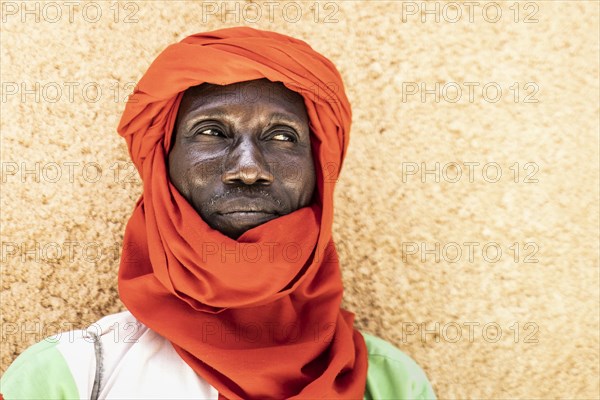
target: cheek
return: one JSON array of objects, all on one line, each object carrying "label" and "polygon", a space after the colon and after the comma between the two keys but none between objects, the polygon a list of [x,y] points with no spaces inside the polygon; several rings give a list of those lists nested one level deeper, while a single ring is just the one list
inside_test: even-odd
[{"label": "cheek", "polygon": [[169,178],[171,182],[178,190],[181,194],[185,196],[187,192],[187,188],[183,179],[185,169],[182,160],[182,156],[175,146],[171,151],[168,158],[168,168]]},{"label": "cheek", "polygon": [[316,188],[316,177],[314,164],[312,158],[307,166],[304,179],[303,181],[306,193],[305,205],[307,205],[310,201]]},{"label": "cheek", "polygon": [[203,188],[212,186],[221,181],[221,171],[222,173],[221,162],[219,159],[210,159],[194,157],[189,160],[188,167],[186,170],[185,176],[187,181],[196,188]]},{"label": "cheek", "polygon": [[300,179],[301,184],[305,191],[312,191],[314,187],[316,178],[315,177],[315,169],[312,158],[303,164],[302,169],[301,167],[302,173]]},{"label": "cheek", "polygon": [[281,172],[282,172],[281,178],[284,185],[293,198],[292,200],[299,208],[309,204],[315,187],[315,182],[316,180],[314,166],[312,160],[308,155],[293,162],[288,162],[285,168],[282,168]]},{"label": "cheek", "polygon": [[169,156],[169,174],[171,181],[180,192],[189,202],[192,195],[197,196],[206,192],[205,190],[199,190],[211,185],[211,182],[219,178],[220,168],[220,161],[213,159],[205,159],[198,154],[189,151],[185,152],[175,147]]}]

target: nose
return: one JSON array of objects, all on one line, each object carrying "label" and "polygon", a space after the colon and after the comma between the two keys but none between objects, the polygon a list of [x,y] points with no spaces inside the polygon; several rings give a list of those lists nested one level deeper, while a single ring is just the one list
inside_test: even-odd
[{"label": "nose", "polygon": [[263,185],[269,185],[273,182],[274,178],[258,144],[254,143],[250,140],[244,140],[232,149],[228,156],[222,177],[223,183],[228,184]]}]

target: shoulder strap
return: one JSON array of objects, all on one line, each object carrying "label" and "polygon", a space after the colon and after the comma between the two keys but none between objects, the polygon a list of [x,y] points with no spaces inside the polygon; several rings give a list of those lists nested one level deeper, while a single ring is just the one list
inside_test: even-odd
[{"label": "shoulder strap", "polygon": [[94,382],[91,395],[91,400],[98,400],[102,381],[103,369],[103,362],[102,345],[99,336],[94,333],[90,332],[88,333],[93,337],[94,341],[94,345],[96,362],[96,368]]}]

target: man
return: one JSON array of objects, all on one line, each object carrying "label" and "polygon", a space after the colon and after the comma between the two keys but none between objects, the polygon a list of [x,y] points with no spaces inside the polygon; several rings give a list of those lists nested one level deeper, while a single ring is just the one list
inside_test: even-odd
[{"label": "man", "polygon": [[332,239],[333,188],[347,149],[351,114],[340,76],[333,64],[302,41],[275,33],[245,28],[232,28],[190,36],[162,52],[141,79],[124,112],[118,129],[144,182],[143,193],[126,228],[119,277],[119,293],[128,311],[103,318],[85,331],[76,331],[77,339],[47,340],[31,347],[16,360],[3,377],[1,389],[6,398],[105,398],[308,399],[435,398],[425,374],[412,360],[390,344],[353,328],[354,315],[340,308],[343,291],[339,265]]}]

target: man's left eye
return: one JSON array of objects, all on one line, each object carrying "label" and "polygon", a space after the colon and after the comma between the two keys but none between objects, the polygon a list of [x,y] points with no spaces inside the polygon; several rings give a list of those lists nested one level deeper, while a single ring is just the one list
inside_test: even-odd
[{"label": "man's left eye", "polygon": [[211,136],[218,136],[222,134],[223,133],[219,130],[214,128],[206,128],[198,131],[199,134]]},{"label": "man's left eye", "polygon": [[271,137],[272,139],[280,141],[288,141],[292,142],[294,141],[294,137],[290,134],[286,133],[277,133]]}]

